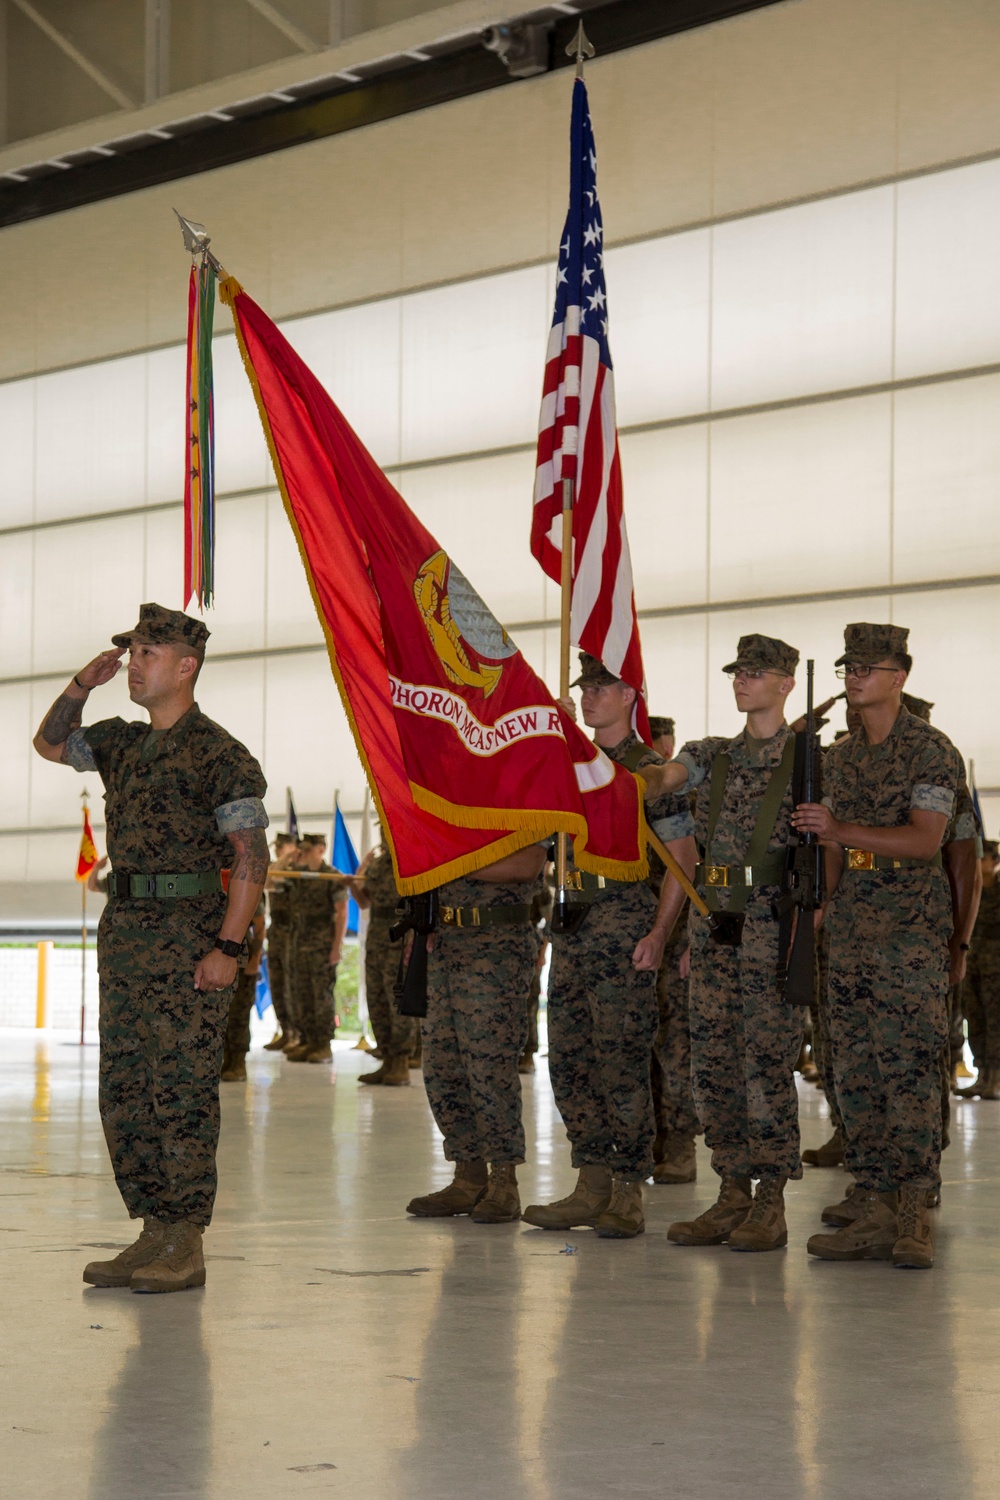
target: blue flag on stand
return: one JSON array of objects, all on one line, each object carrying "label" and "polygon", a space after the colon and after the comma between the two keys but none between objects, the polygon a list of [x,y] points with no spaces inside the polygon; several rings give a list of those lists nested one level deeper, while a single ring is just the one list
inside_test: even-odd
[{"label": "blue flag on stand", "polygon": [[299,826],[291,788],[286,789],[286,833],[297,840],[299,836]]},{"label": "blue flag on stand", "polygon": [[[338,804],[335,810],[332,862],[335,869],[344,873],[353,874],[357,872],[359,860],[342,814]],[[348,897],[348,908],[347,933],[357,935],[359,923],[359,911],[353,897]]]},{"label": "blue flag on stand", "polygon": [[265,1012],[272,1003],[269,979],[269,972],[267,956],[264,952],[260,959],[255,992],[255,1004],[258,1016],[262,1018]]}]

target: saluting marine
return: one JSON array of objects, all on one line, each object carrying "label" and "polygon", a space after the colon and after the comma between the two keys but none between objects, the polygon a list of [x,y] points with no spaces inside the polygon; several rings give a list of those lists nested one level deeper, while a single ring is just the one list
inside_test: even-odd
[{"label": "saluting marine", "polygon": [[[100,1111],[117,1184],[131,1217],[145,1221],[140,1239],[112,1259],[88,1264],[83,1280],[100,1287],[129,1286],[136,1292],[169,1292],[205,1283],[202,1237],[214,1204],[219,1123],[219,1073],[227,1018],[246,935],[261,897],[268,866],[264,776],[249,750],[200,712],[193,696],[209,633],[202,622],[155,604],[143,604],[136,628],[113,638],[115,649],[103,652],[76,674],[48,713],[34,740],[43,758],[100,775],[105,787],[108,848],[113,868],[98,933],[100,988]],[[129,697],[149,713],[150,723],[109,719],[81,728],[83,707],[91,692],[114,677],[127,650]],[[228,895],[223,893],[220,871],[230,866]]]}]

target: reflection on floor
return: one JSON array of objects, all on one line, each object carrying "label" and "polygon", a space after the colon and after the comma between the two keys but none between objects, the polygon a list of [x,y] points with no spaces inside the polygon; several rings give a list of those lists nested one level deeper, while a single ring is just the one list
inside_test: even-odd
[{"label": "reflection on floor", "polygon": [[[281,1500],[320,1492],[365,1500],[578,1500],[648,1496],[693,1500],[865,1500],[869,1497],[993,1497],[998,1493],[995,1439],[1000,1360],[997,1318],[1000,1104],[961,1104],[947,1165],[934,1272],[810,1262],[802,1248],[823,1204],[842,1195],[843,1173],[814,1170],[790,1190],[789,1250],[759,1257],[670,1246],[664,1235],[671,1218],[692,1216],[715,1195],[703,1155],[697,1185],[647,1189],[648,1233],[636,1242],[599,1241],[586,1230],[564,1238],[520,1227],[406,1220],[406,1199],[447,1179],[422,1090],[358,1089],[364,1057],[337,1047],[334,1070],[292,1065],[255,1050],[248,1085],[225,1085],[221,1185],[205,1290],[154,1298],[84,1288],[79,1273],[98,1247],[130,1239],[106,1160],[96,1107],[96,1048],[10,1030],[0,1036],[0,1241],[5,1290],[0,1370],[0,1473],[11,1500]],[[524,1201],[546,1200],[569,1187],[568,1156],[543,1065],[523,1082],[530,1162],[520,1173]],[[815,1089],[803,1089],[803,1142],[817,1145],[828,1132]]]}]

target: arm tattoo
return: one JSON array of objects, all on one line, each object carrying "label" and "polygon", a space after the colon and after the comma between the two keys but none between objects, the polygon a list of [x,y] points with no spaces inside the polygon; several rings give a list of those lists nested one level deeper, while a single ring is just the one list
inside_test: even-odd
[{"label": "arm tattoo", "polygon": [[270,859],[266,835],[263,828],[250,828],[232,832],[228,836],[235,851],[235,857],[231,871],[230,879],[246,881],[250,883],[263,885],[268,873]]},{"label": "arm tattoo", "polygon": [[84,701],[62,694],[55,702],[49,711],[42,725],[41,734],[46,744],[54,746],[64,743],[72,732],[81,726]]}]

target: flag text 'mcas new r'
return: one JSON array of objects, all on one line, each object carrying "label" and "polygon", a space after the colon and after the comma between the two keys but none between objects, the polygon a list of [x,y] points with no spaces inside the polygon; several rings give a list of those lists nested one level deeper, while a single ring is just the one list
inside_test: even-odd
[{"label": "flag text 'mcas new r'", "polygon": [[562,711],[462,573],[398,495],[311,371],[263,311],[230,279],[221,284],[222,297],[231,305],[247,372],[252,382],[285,506],[296,534],[337,682],[388,838],[401,892],[413,895],[486,865],[555,831],[571,833],[579,867],[618,878],[641,879],[647,870],[641,785],[591,743]]}]

